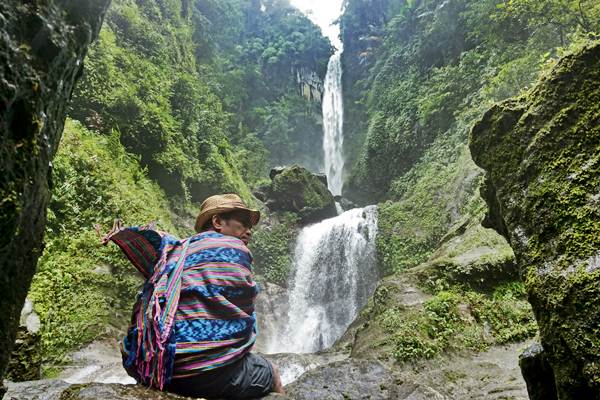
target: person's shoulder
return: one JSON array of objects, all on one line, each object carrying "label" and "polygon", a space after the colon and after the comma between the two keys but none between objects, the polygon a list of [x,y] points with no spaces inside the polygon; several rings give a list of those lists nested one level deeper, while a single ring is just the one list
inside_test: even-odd
[{"label": "person's shoulder", "polygon": [[198,233],[190,238],[191,242],[196,242],[201,241],[208,242],[212,243],[221,247],[229,247],[238,248],[247,251],[249,251],[247,247],[244,242],[240,239],[236,237],[222,234],[218,232],[214,231],[207,231]]}]

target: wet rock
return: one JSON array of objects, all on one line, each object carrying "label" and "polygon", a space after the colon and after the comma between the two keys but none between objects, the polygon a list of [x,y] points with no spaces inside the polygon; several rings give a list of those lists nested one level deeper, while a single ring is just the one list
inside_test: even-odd
[{"label": "wet rock", "polygon": [[[75,385],[59,380],[43,380],[39,381],[18,383],[8,383],[8,391],[3,400],[184,400],[189,398],[150,389],[136,385],[106,384],[93,383],[89,384]],[[273,393],[263,398],[266,400],[289,400],[289,397]]]},{"label": "wet rock", "polygon": [[54,1],[31,0],[27,1],[5,0],[0,3],[0,74],[0,200],[0,247],[2,251],[0,258],[0,310],[0,381],[3,376],[16,335],[20,313],[39,257],[43,248],[42,243],[51,184],[51,162],[56,152],[64,124],[67,103],[83,67],[83,59],[89,45],[99,30],[110,0]]},{"label": "wet rock", "polygon": [[442,400],[447,398],[431,388],[411,382],[397,380],[389,369],[377,361],[356,360],[350,359],[343,361],[332,363],[318,368],[305,374],[297,381],[286,387],[287,394],[290,398],[299,400],[328,399],[370,399],[374,400],[381,399]]},{"label": "wet rock", "polygon": [[536,343],[525,350],[519,357],[519,364],[524,378],[526,382],[530,400],[554,400],[558,399],[556,391],[555,378],[552,370],[545,357],[542,346]]},{"label": "wet rock", "polygon": [[334,198],[324,182],[315,174],[299,166],[273,168],[271,172],[272,181],[270,185],[265,186],[257,190],[255,194],[264,199],[268,208],[273,211],[286,211],[296,213],[304,224],[317,221],[337,215]]},{"label": "wet rock", "polygon": [[347,211],[348,210],[353,209],[358,207],[357,205],[348,199],[342,197],[340,201],[339,202],[343,210]]},{"label": "wet rock", "polygon": [[474,161],[486,171],[486,185],[482,193],[490,210],[486,222],[506,237],[514,251],[518,265],[523,274],[530,301],[540,329],[540,337],[546,358],[554,373],[559,399],[588,399],[600,397],[600,331],[597,326],[600,319],[600,166],[600,107],[600,44],[596,43],[566,57],[528,94],[493,106],[473,128],[470,146]]},{"label": "wet rock", "polygon": [[406,366],[396,373],[397,379],[409,382],[418,382],[423,385],[431,388],[450,399],[457,400],[470,400],[474,399],[489,400],[528,400],[526,385],[521,375],[518,362],[518,354],[523,347],[528,345],[528,342],[500,346],[493,346],[487,351],[476,354],[469,353],[463,354],[450,354],[430,360],[422,361],[412,366]]},{"label": "wet rock", "polygon": [[4,400],[120,400],[175,400],[186,399],[183,397],[146,388],[142,386],[136,385],[105,384],[95,383],[75,385],[59,380],[44,380],[40,381],[15,383],[8,383],[8,391],[5,396]]},{"label": "wet rock", "polygon": [[285,386],[295,381],[304,374],[321,366],[348,359],[348,354],[344,353],[332,352],[327,351],[318,353],[286,353],[263,355],[278,368],[282,380],[282,384]]},{"label": "wet rock", "polygon": [[62,370],[58,378],[72,384],[99,383],[109,383],[134,384],[135,380],[127,374],[122,365],[122,361],[118,340],[103,339],[93,342],[81,349],[69,355],[71,363]]}]

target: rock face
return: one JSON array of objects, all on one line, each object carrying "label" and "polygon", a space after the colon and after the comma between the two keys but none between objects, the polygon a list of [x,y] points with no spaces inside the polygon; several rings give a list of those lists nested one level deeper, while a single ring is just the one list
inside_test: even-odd
[{"label": "rock face", "polygon": [[271,211],[286,211],[296,213],[304,224],[335,216],[336,214],[335,201],[322,176],[313,173],[302,167],[296,165],[291,167],[281,167],[275,168],[270,172],[271,184],[263,187],[256,194],[259,199],[264,200]]},{"label": "rock face", "polygon": [[0,307],[3,311],[0,317],[0,377],[1,381],[14,342],[20,314],[42,247],[47,205],[51,183],[51,163],[59,142],[63,127],[67,105],[75,83],[81,73],[87,48],[99,30],[110,0],[85,0],[76,2],[63,0],[33,0],[29,1],[7,0],[0,3],[0,120],[0,257]]},{"label": "rock face", "polygon": [[528,95],[499,104],[490,109],[472,131],[470,148],[475,162],[487,171],[485,188],[482,193],[489,207],[487,222],[507,238],[515,253],[540,330],[541,340],[545,355],[554,373],[559,399],[599,398],[600,390],[600,234],[600,44],[595,44],[563,59]]},{"label": "rock face", "polygon": [[487,229],[481,226],[480,219],[475,216],[464,223],[455,225],[441,241],[442,243],[427,262],[411,269],[419,278],[421,282],[427,284],[444,278],[448,283],[466,285],[479,291],[490,291],[501,282],[519,281],[518,272],[512,250],[504,238],[491,229]]}]

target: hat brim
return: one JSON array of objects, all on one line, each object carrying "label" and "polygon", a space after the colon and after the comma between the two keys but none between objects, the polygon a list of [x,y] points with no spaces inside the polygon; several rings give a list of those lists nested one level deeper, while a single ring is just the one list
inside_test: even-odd
[{"label": "hat brim", "polygon": [[244,211],[249,213],[251,222],[254,227],[260,220],[260,211],[243,207],[226,206],[228,207],[217,207],[206,211],[198,215],[196,220],[195,227],[196,232],[200,232],[205,223],[215,215],[221,214],[233,211]]}]

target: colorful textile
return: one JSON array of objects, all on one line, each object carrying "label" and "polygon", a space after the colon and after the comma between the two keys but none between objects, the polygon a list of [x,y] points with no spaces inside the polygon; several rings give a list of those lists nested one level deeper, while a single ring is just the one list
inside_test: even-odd
[{"label": "colorful textile", "polygon": [[112,241],[120,247],[131,262],[145,277],[146,281],[134,308],[132,323],[122,344],[125,368],[142,384],[161,389],[173,379],[187,377],[235,362],[251,350],[256,338],[256,320],[254,312],[254,302],[258,289],[252,278],[252,254],[241,240],[212,231],[201,232],[183,241],[145,226],[122,229],[109,233],[104,242]]}]

